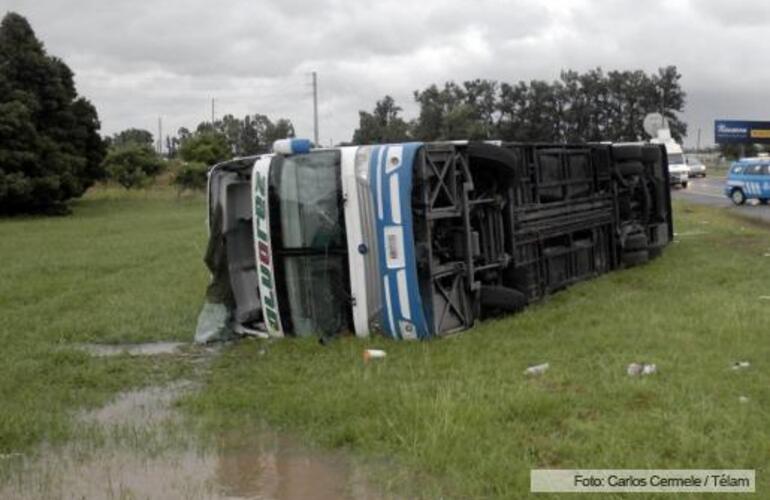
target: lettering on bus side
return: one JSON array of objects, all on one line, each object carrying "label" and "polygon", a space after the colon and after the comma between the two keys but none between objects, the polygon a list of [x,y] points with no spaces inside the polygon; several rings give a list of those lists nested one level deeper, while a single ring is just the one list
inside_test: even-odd
[{"label": "lettering on bus side", "polygon": [[263,310],[265,314],[265,320],[273,331],[281,331],[276,303],[271,258],[269,232],[267,218],[266,177],[255,171],[255,185],[254,200],[256,227],[256,252],[258,257],[259,271],[259,278],[261,283]]}]

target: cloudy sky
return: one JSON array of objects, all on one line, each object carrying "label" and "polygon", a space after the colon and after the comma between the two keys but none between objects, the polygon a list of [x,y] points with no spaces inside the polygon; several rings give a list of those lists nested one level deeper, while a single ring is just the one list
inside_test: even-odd
[{"label": "cloudy sky", "polygon": [[158,116],[163,116],[164,134],[183,126],[192,127],[211,116],[211,98],[215,99],[216,115],[257,113],[292,119],[300,136],[312,137],[312,102],[310,72],[318,72],[320,137],[323,144],[351,139],[360,109],[371,109],[378,98],[391,93],[410,119],[416,112],[411,92],[434,82],[483,78],[510,81],[557,78],[562,69],[641,69],[651,72],[670,63],[678,66],[688,98],[684,118],[690,125],[689,145],[695,145],[700,127],[702,144],[712,144],[714,118],[770,119],[770,65],[766,62],[770,46],[770,3],[757,0],[547,0],[440,0],[218,0],[0,0],[0,11],[13,10],[27,17],[50,53],[63,58],[75,72],[78,90],[97,105],[105,134],[136,126],[156,131]]}]

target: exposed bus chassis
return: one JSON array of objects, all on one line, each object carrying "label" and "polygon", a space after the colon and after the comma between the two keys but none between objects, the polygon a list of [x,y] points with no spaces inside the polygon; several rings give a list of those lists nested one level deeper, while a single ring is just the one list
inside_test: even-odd
[{"label": "exposed bus chassis", "polygon": [[425,144],[415,165],[412,201],[418,273],[423,302],[431,313],[433,332],[445,334],[471,327],[477,318],[515,310],[569,285],[621,267],[639,264],[656,257],[673,236],[666,152],[658,145],[560,145],[504,144],[500,146],[480,143],[458,144]]}]

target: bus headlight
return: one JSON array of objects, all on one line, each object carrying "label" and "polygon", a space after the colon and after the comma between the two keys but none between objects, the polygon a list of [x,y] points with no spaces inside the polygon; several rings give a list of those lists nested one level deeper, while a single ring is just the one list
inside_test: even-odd
[{"label": "bus headlight", "polygon": [[356,178],[368,183],[370,172],[370,168],[371,146],[362,146],[357,149],[355,161],[355,172]]}]

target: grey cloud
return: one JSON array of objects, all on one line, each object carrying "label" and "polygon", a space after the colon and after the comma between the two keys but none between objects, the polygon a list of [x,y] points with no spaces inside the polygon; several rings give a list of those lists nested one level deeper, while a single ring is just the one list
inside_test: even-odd
[{"label": "grey cloud", "polygon": [[722,26],[731,27],[751,27],[766,26],[770,20],[770,4],[761,1],[751,0],[733,0],[729,1],[711,0],[700,0],[702,1],[693,2],[692,7],[700,11],[706,16],[711,18]]},{"label": "grey cloud", "polygon": [[210,98],[217,98],[217,114],[263,113],[293,119],[300,134],[312,135],[308,72],[318,71],[320,84],[321,135],[324,142],[350,139],[361,109],[369,109],[386,93],[394,96],[409,118],[417,113],[411,92],[430,84],[481,77],[507,81],[557,78],[562,69],[642,69],[649,72],[670,64],[679,66],[689,98],[685,116],[693,131],[710,129],[717,117],[770,117],[770,105],[761,92],[770,72],[757,57],[767,52],[766,28],[770,22],[770,5],[757,1],[723,2],[712,0],[599,1],[595,0],[480,0],[472,3],[455,0],[382,0],[375,2],[348,0],[222,0],[214,4],[205,0],[111,1],[6,0],[6,7],[27,16],[50,52],[65,59],[75,72],[79,90],[96,104],[107,134],[133,125],[154,130],[158,115],[163,115],[166,131],[193,126],[210,115]]}]

